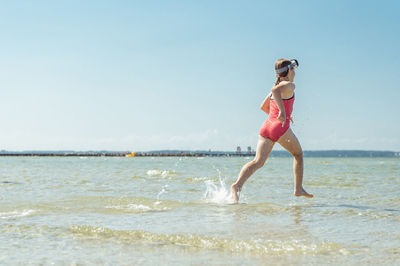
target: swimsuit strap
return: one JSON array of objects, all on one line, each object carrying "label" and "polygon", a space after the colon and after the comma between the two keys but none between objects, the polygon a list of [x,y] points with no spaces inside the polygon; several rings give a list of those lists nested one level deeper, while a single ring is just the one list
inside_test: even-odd
[{"label": "swimsuit strap", "polygon": [[[289,98],[285,99],[281,99],[284,100],[289,100],[293,98],[294,97],[294,93],[293,92],[293,96]],[[273,100],[275,99],[272,98],[272,94],[270,99]]]}]

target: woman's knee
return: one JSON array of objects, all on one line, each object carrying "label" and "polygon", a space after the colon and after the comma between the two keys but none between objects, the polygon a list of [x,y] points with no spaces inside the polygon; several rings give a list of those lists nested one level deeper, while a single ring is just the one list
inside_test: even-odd
[{"label": "woman's knee", "polygon": [[292,153],[292,154],[294,158],[298,160],[302,160],[303,158],[303,151],[301,150],[297,151]]},{"label": "woman's knee", "polygon": [[256,169],[258,169],[262,167],[263,167],[263,166],[265,162],[265,160],[255,159],[252,163]]}]

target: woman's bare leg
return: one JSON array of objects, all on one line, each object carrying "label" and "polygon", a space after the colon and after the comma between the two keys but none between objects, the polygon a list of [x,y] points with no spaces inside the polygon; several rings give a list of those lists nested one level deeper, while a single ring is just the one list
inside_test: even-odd
[{"label": "woman's bare leg", "polygon": [[259,139],[255,158],[251,161],[244,165],[242,169],[236,182],[231,186],[231,190],[233,198],[235,203],[237,203],[239,199],[239,195],[243,185],[246,181],[255,171],[263,166],[271,151],[275,143],[270,139],[259,136]]},{"label": "woman's bare leg", "polygon": [[295,183],[294,196],[303,196],[311,198],[313,195],[306,192],[302,186],[303,176],[303,154],[302,149],[298,140],[290,128],[279,138],[278,143],[292,154],[294,158],[294,162],[293,166],[294,170]]}]

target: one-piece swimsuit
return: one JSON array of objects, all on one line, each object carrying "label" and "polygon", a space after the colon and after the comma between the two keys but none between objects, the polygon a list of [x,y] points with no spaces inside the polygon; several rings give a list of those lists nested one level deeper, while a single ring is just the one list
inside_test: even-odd
[{"label": "one-piece swimsuit", "polygon": [[270,104],[269,118],[263,123],[259,133],[262,137],[270,139],[275,142],[289,129],[290,125],[290,119],[292,111],[293,111],[294,95],[290,98],[286,99],[282,99],[283,104],[285,109],[286,117],[286,121],[283,127],[282,124],[277,118],[279,114],[279,109],[275,101],[271,97]]}]

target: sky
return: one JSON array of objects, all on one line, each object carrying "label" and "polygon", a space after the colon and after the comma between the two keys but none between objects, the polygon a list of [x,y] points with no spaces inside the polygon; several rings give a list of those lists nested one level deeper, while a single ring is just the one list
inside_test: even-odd
[{"label": "sky", "polygon": [[278,58],[295,58],[300,62],[295,76],[296,92],[292,128],[304,150],[349,149],[400,151],[400,58],[398,50],[400,46],[400,5],[398,1],[198,1],[38,1],[1,1],[0,14],[0,150],[110,150],[143,151],[169,149],[232,151],[238,146],[256,148],[259,130],[267,115],[260,110],[260,105],[275,83],[274,64]]}]

